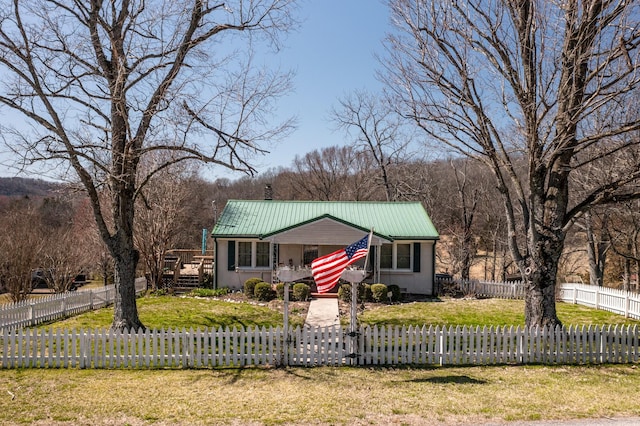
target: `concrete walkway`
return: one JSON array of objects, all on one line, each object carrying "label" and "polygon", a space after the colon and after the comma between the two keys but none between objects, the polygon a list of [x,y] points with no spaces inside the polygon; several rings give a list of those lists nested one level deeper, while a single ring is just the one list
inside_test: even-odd
[{"label": "concrete walkway", "polygon": [[338,301],[336,298],[320,298],[311,300],[305,322],[305,326],[319,327],[323,327],[336,325],[339,326],[340,324]]}]

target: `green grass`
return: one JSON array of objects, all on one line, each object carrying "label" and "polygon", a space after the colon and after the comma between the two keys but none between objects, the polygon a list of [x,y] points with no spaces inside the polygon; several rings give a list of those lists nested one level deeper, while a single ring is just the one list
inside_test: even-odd
[{"label": "green grass", "polygon": [[[124,370],[24,369],[0,370],[0,424],[107,425],[119,424],[138,425],[280,425],[284,424],[347,425],[387,424],[408,425],[501,423],[516,421],[640,416],[640,401],[635,393],[620,389],[640,389],[640,368],[636,365],[603,365],[599,366],[522,366],[350,368],[220,368],[201,370]],[[175,327],[184,328],[281,324],[282,313],[264,306],[207,299],[164,296],[140,298],[138,304],[141,320],[150,328]],[[443,302],[427,302],[377,307],[360,315],[361,322],[369,324],[512,325],[524,324],[523,301],[447,299]],[[605,312],[559,302],[558,310],[561,320],[567,324],[634,324],[638,322]],[[111,325],[112,307],[54,323],[55,328],[101,328]]]},{"label": "green grass", "polygon": [[0,370],[0,424],[83,425],[280,425],[284,424],[349,425],[387,424],[408,425],[503,423],[513,421],[640,416],[640,400],[632,389],[640,389],[640,370],[636,366],[606,365],[602,366],[506,366],[454,368],[321,368],[178,370],[73,370],[66,369]]},{"label": "green grass", "polygon": [[[281,326],[284,322],[282,313],[265,306],[255,304],[232,302],[208,298],[201,298],[166,296],[147,296],[137,300],[139,317],[145,326],[152,329],[170,328],[187,329],[229,327]],[[113,316],[113,307],[108,307],[103,309],[89,312],[44,326],[45,327],[76,329],[85,328],[110,328]],[[290,315],[290,324],[294,326],[303,324],[304,318],[300,316]]]},{"label": "green grass", "polygon": [[[478,299],[445,299],[437,302],[418,302],[385,306],[368,310],[359,316],[360,324],[377,325],[408,325],[421,326],[425,324],[429,325],[452,326],[458,325],[479,326],[487,325],[500,326],[524,326],[525,322],[524,311],[524,300]],[[558,302],[556,306],[559,319],[566,325],[640,324],[640,321],[630,319],[605,311],[597,310],[579,305],[575,305]]]}]

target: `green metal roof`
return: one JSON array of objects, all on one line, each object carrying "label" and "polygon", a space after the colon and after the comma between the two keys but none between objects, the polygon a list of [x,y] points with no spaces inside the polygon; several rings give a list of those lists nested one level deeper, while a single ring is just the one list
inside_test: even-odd
[{"label": "green metal roof", "polygon": [[243,237],[264,238],[327,217],[361,229],[366,232],[373,227],[375,234],[392,240],[401,239],[431,240],[439,239],[439,235],[420,202],[336,202],[261,200],[229,200],[221,214],[212,232],[212,237],[220,238],[231,237]]}]

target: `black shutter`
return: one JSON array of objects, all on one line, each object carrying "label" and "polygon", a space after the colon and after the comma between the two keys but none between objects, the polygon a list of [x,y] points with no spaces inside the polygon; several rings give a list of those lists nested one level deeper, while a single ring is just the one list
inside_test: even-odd
[{"label": "black shutter", "polygon": [[421,243],[417,242],[415,244],[414,242],[413,253],[413,272],[420,272],[421,264],[420,266],[421,251],[420,253]]},{"label": "black shutter", "polygon": [[228,240],[228,270],[230,271],[234,271],[235,269],[235,249],[236,245],[234,240],[230,240],[229,242]]}]

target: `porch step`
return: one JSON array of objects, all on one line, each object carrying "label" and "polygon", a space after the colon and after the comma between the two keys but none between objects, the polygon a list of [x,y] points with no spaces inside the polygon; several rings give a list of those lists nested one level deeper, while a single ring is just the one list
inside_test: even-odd
[{"label": "porch step", "polygon": [[317,299],[338,299],[338,294],[336,293],[310,293],[311,297]]},{"label": "porch step", "polygon": [[176,287],[198,287],[200,284],[198,275],[180,275],[177,280]]}]

